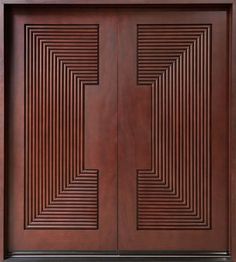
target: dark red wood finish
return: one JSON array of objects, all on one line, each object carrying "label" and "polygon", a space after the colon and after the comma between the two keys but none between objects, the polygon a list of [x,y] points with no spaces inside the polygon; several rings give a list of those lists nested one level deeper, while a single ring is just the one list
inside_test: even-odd
[{"label": "dark red wood finish", "polygon": [[[0,175],[0,261],[5,257],[8,251],[27,250],[93,250],[174,251],[229,251],[235,260],[235,155],[235,74],[229,73],[235,71],[235,26],[231,25],[236,6],[233,1],[209,0],[199,2],[194,0],[146,1],[142,0],[132,1],[75,1],[46,1],[52,4],[114,5],[115,9],[78,7],[59,9],[55,5],[33,8],[25,6],[7,9],[14,3],[28,4],[28,1],[5,1],[1,3],[0,50],[0,107],[0,128]],[[29,54],[36,57],[46,53],[49,46],[48,54],[57,53],[52,63],[59,63],[55,72],[67,70],[76,76],[79,70],[67,56],[80,54],[72,51],[59,57],[54,44],[50,42],[50,26],[43,28],[43,37],[33,25],[27,29],[29,33],[27,38],[23,28],[23,24],[77,24],[76,29],[58,27],[60,32],[58,38],[75,38],[84,30],[79,25],[92,24],[90,39],[83,36],[88,46],[99,44],[99,62],[92,52],[85,59],[92,56],[100,69],[89,68],[87,83],[79,100],[75,100],[73,90],[68,96],[81,109],[76,112],[76,106],[68,109],[84,118],[82,125],[73,124],[73,114],[64,129],[57,128],[55,120],[47,127],[31,121],[33,130],[24,131],[25,117],[32,118],[23,111],[26,107],[24,77],[24,40],[32,44],[33,38],[42,37],[38,45],[41,51]],[[78,205],[82,203],[72,188],[77,186],[76,181],[69,186],[69,201],[60,196],[44,214],[38,212],[50,195],[41,198],[38,189],[25,189],[27,172],[24,168],[24,154],[28,154],[30,161],[37,160],[43,171],[45,158],[43,150],[56,150],[55,144],[66,145],[72,157],[77,148],[73,143],[76,127],[84,130],[78,138],[84,140],[84,147],[77,147],[84,152],[84,165],[78,173],[94,177],[82,190],[88,191],[98,188],[98,202],[88,201],[93,206],[91,210],[97,214],[98,221],[92,216],[81,217],[72,212],[62,216],[63,224],[52,224],[66,209],[66,204]],[[55,135],[54,147],[32,146],[40,151],[24,152],[24,136],[28,133],[37,136],[40,129]],[[10,75],[4,88],[4,33],[3,24],[5,7],[5,17],[13,21],[6,26],[9,53],[7,59]],[[48,163],[48,168],[61,164],[76,169],[76,160],[66,161],[67,153],[59,152],[57,162]],[[159,46],[162,38],[166,44],[163,62],[152,60],[159,51],[151,51],[152,44]],[[60,130],[71,130],[72,140],[57,140]],[[73,223],[69,230],[67,216],[78,221],[90,220],[90,226],[86,230],[83,223]],[[191,136],[187,123],[198,126],[192,138],[192,146],[183,138]],[[170,168],[177,167],[180,176],[182,170],[182,181],[167,175]],[[195,63],[204,76],[194,80],[190,72]],[[28,101],[36,103],[38,112],[43,108],[43,93],[37,102],[30,97]],[[188,98],[192,101],[191,114],[187,115],[188,107],[181,107]],[[40,62],[31,62],[34,74],[40,68]],[[186,129],[170,129],[172,119],[177,127],[186,124]],[[68,83],[72,91],[75,85],[72,75]],[[61,176],[67,180],[74,176],[69,172]],[[162,181],[155,180],[162,167]],[[154,198],[146,200],[154,186]],[[59,84],[60,74],[51,73]],[[143,204],[154,212],[149,213],[142,209]],[[128,8],[118,8],[117,4],[132,5]],[[158,80],[152,77],[156,72],[163,77]],[[174,139],[182,131],[182,142]],[[51,114],[56,118],[61,119],[54,106],[55,111]],[[49,90],[56,97],[56,85]],[[183,185],[192,181],[192,187],[186,189]],[[37,171],[27,173],[38,179]],[[179,33],[170,37],[169,29]],[[176,85],[178,81],[185,86],[183,90]],[[50,215],[55,211],[59,205],[59,215]],[[69,101],[64,95],[57,101]],[[31,80],[35,88],[41,83]],[[44,1],[36,0],[30,4],[44,3]],[[52,193],[58,189],[52,182]],[[198,122],[194,117],[194,113],[199,112]],[[161,204],[170,208],[163,212]],[[4,129],[7,134],[4,148]],[[38,204],[30,204],[33,197]],[[40,158],[37,152],[42,152],[44,157]],[[46,176],[50,177],[50,172],[45,169]],[[156,101],[161,102],[162,108],[158,107]],[[185,156],[187,160],[177,164]],[[162,221],[157,224],[156,215]],[[143,8],[150,4],[153,9]],[[100,39],[95,40],[98,30]],[[4,115],[8,120],[4,126]],[[183,143],[186,149],[179,149]],[[170,99],[162,100],[161,95]],[[192,78],[192,86],[187,85]],[[145,175],[149,176],[150,180],[145,180]],[[206,112],[210,107],[211,115]],[[57,44],[63,46],[57,38]],[[154,150],[163,154],[154,154]],[[209,157],[212,164],[209,169]],[[152,164],[156,161],[156,170]],[[187,206],[188,196],[191,201]],[[25,207],[32,207],[28,212]],[[4,182],[7,177],[7,188]]]},{"label": "dark red wood finish", "polygon": [[117,65],[116,61],[117,49],[116,17],[106,11],[102,12],[77,8],[63,9],[45,8],[29,9],[20,8],[12,10],[12,38],[11,66],[11,78],[8,91],[8,116],[10,120],[8,126],[8,149],[9,163],[8,167],[9,187],[9,251],[26,250],[116,250],[117,246],[117,214],[116,182],[117,172],[117,78]]},{"label": "dark red wood finish", "polygon": [[120,18],[119,30],[118,129],[119,156],[118,160],[119,172],[119,249],[124,250],[227,250],[228,244],[228,168],[228,109],[229,105],[228,96],[227,17],[227,11],[172,11],[144,9],[126,10]]},{"label": "dark red wood finish", "polygon": [[236,196],[235,192],[236,184],[236,175],[235,177],[236,169],[236,120],[235,122],[236,116],[236,73],[235,75],[236,69],[236,18],[235,20],[236,14],[236,5],[235,1],[231,8],[230,13],[231,17],[230,22],[230,39],[229,44],[230,50],[229,54],[230,62],[229,72],[230,94],[230,109],[229,107],[230,115],[230,151],[229,149],[230,155],[229,161],[230,169],[230,178],[229,182],[230,186],[230,212],[229,229],[230,239],[229,245],[230,243],[229,249],[232,253],[232,257],[235,261],[236,257],[236,225],[234,222],[236,219]]}]

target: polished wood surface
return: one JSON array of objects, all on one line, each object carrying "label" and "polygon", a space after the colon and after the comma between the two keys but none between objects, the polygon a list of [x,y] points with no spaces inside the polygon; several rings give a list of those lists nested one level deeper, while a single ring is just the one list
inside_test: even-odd
[{"label": "polished wood surface", "polygon": [[25,228],[47,228],[98,229],[98,212],[99,206],[98,187],[100,171],[95,169],[86,169],[84,157],[85,147],[84,139],[86,134],[85,125],[85,90],[86,86],[99,84],[98,70],[99,52],[99,25],[55,25],[26,25],[25,30],[26,65],[25,80],[25,188]]},{"label": "polished wood surface", "polygon": [[211,229],[211,119],[211,74],[210,69],[211,47],[211,25],[177,25],[139,24],[137,28],[137,67],[138,85],[151,85],[151,150],[151,169],[137,170],[137,228],[141,230],[170,229]]},{"label": "polished wood surface", "polygon": [[228,221],[228,116],[227,59],[227,12],[158,11],[150,10],[132,10],[125,12],[120,20],[119,29],[118,130],[119,202],[119,249],[126,250],[226,250],[228,245],[227,225]]},{"label": "polished wood surface", "polygon": [[187,10],[135,8],[99,8],[95,9],[77,8],[34,8],[16,7],[9,14],[12,18],[11,26],[13,30],[9,34],[12,44],[9,59],[11,76],[6,95],[7,103],[7,141],[9,203],[8,250],[111,250],[121,252],[127,250],[168,251],[186,250],[229,251],[229,211],[228,120],[229,116],[228,81],[228,15],[225,9]]},{"label": "polished wood surface", "polygon": [[117,248],[117,222],[116,218],[117,206],[116,190],[117,164],[117,106],[116,102],[117,86],[116,76],[117,68],[116,60],[117,50],[116,18],[108,13],[104,16],[103,12],[98,13],[92,10],[71,9],[67,10],[41,9],[32,9],[28,11],[23,9],[12,10],[12,25],[14,29],[12,33],[13,50],[11,59],[14,64],[8,95],[9,103],[8,107],[10,120],[8,137],[9,151],[9,191],[10,195],[9,206],[9,250],[113,250]]}]

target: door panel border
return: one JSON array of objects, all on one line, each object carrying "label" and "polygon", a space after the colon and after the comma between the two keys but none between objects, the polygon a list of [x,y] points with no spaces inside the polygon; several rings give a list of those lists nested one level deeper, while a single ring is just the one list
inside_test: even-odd
[{"label": "door panel border", "polygon": [[[27,261],[124,261],[219,261],[236,261],[236,164],[236,0],[138,0],[29,0],[1,0],[0,5],[0,261]],[[222,8],[227,9],[229,22],[228,47],[229,63],[228,68],[229,73],[228,77],[229,89],[229,156],[229,175],[229,182],[229,224],[228,229],[229,243],[228,250],[219,253],[211,252],[184,252],[179,253],[173,252],[146,253],[140,252],[133,252],[125,253],[121,251],[119,253],[103,252],[94,251],[90,252],[83,251],[79,252],[54,252],[50,254],[44,252],[40,254],[36,252],[29,254],[28,252],[9,254],[7,252],[7,226],[7,198],[8,194],[7,189],[7,180],[6,149],[5,137],[7,136],[6,123],[6,104],[7,74],[8,51],[7,44],[9,40],[7,36],[8,27],[7,20],[9,16],[9,7],[14,5],[24,5],[24,7],[39,5],[76,5],[86,7],[139,7],[174,8],[191,8],[200,10],[204,8],[220,10]]]}]

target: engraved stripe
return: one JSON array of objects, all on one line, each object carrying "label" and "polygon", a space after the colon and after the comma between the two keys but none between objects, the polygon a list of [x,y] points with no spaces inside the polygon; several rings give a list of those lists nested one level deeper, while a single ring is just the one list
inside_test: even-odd
[{"label": "engraved stripe", "polygon": [[84,89],[87,84],[98,84],[98,36],[99,30],[98,25],[27,25],[25,32],[26,59],[25,64],[25,190],[25,228],[57,228],[98,229],[98,170],[86,169],[84,165]]},{"label": "engraved stripe", "polygon": [[210,140],[211,127],[210,123],[211,119],[210,110],[211,99],[210,94],[210,79],[211,25],[137,25],[137,32],[137,72],[139,85],[150,85],[152,106],[152,152],[152,166],[147,170],[137,170],[137,229],[142,230],[169,229],[207,229],[211,228],[210,197],[211,155]]}]

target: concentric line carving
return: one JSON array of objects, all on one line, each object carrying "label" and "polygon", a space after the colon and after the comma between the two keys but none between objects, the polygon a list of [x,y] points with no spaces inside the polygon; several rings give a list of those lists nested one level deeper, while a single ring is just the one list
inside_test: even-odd
[{"label": "concentric line carving", "polygon": [[84,94],[86,85],[97,85],[99,80],[99,66],[98,62],[99,56],[99,25],[25,25],[25,32],[25,163],[25,228],[35,229],[39,228],[64,229],[98,229],[98,170],[85,168],[84,159],[84,123],[85,119],[84,112]]},{"label": "concentric line carving", "polygon": [[151,139],[152,143],[151,154],[151,169],[137,171],[137,230],[183,229],[211,229],[211,79],[211,25],[170,25],[144,24],[137,26],[137,72],[139,85],[150,85],[151,89],[152,118]]}]

